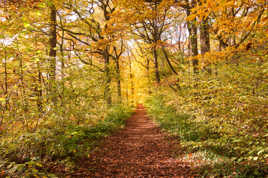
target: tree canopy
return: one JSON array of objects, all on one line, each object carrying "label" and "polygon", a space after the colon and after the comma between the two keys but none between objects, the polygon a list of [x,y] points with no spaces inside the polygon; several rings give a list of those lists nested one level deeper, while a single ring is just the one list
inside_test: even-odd
[{"label": "tree canopy", "polygon": [[[168,130],[176,132],[184,144],[195,150],[209,150],[219,154],[223,151],[230,162],[252,166],[262,175],[268,156],[267,144],[268,82],[268,31],[267,0],[261,0],[126,0],[1,0],[0,6],[0,137],[1,147],[9,151],[0,150],[0,158],[9,162],[25,163],[34,158],[43,164],[57,158],[75,155],[81,144],[78,140],[86,139],[86,127],[106,127],[99,123],[110,122],[109,129],[119,128],[123,117],[129,116],[130,108],[139,103],[146,103],[149,113]],[[82,133],[67,147],[68,136]],[[123,115],[116,121],[111,119],[109,112],[115,117],[118,112]],[[182,126],[174,128],[175,121],[171,118],[177,118]],[[21,137],[27,137],[30,143],[24,145],[24,141]],[[53,141],[42,141],[44,134]],[[0,163],[0,170],[7,169],[6,165]],[[34,134],[39,134],[39,140],[34,140]],[[67,136],[63,138],[55,137],[61,134]],[[180,117],[183,113],[188,117]],[[18,147],[23,147],[20,153]],[[12,176],[16,172],[7,174]],[[46,142],[47,146],[41,146]]]}]

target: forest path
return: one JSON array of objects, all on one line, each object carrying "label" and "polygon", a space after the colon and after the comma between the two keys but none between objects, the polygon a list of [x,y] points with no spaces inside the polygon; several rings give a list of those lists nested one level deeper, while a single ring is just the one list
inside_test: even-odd
[{"label": "forest path", "polygon": [[76,175],[72,175],[72,177],[191,177],[191,168],[188,164],[175,158],[175,155],[179,154],[180,150],[178,150],[178,142],[175,138],[169,137],[166,133],[161,132],[160,128],[156,125],[146,116],[146,112],[143,106],[139,105],[133,115],[127,121],[125,128],[105,139],[103,144],[95,151],[92,154],[89,158],[81,162],[81,172],[76,172]]}]

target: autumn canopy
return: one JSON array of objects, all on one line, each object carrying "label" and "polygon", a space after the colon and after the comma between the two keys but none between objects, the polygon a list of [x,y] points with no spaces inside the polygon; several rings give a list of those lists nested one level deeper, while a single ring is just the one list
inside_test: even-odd
[{"label": "autumn canopy", "polygon": [[[86,157],[96,148],[97,142],[123,126],[137,104],[143,104],[153,121],[169,133],[178,137],[182,148],[189,153],[197,155],[198,160],[211,160],[198,168],[198,174],[206,176],[230,176],[235,172],[238,177],[262,177],[267,173],[268,147],[267,143],[268,135],[268,45],[268,4],[266,0],[93,0],[0,0],[0,176],[43,176],[50,171],[60,176],[58,166],[75,168],[76,161]],[[228,165],[225,170],[222,165]]]}]

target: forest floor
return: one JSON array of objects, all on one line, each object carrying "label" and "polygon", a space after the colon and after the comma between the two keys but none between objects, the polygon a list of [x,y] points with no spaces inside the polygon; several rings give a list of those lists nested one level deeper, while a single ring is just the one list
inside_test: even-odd
[{"label": "forest floor", "polygon": [[172,137],[161,131],[161,130],[146,114],[144,107],[140,105],[137,108],[134,114],[127,120],[125,128],[115,133],[111,136],[106,138],[98,148],[91,154],[89,158],[86,158],[80,162],[79,169],[69,177],[194,177],[194,170],[189,163],[180,160],[176,158],[179,155],[184,153],[179,147],[178,139]]}]

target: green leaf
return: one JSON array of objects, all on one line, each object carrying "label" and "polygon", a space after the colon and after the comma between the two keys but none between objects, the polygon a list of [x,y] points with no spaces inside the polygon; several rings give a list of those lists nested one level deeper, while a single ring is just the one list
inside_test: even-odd
[{"label": "green leaf", "polygon": [[27,28],[31,27],[32,26],[28,23],[24,23],[24,27]]}]

